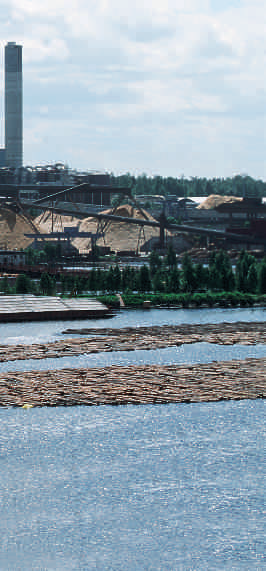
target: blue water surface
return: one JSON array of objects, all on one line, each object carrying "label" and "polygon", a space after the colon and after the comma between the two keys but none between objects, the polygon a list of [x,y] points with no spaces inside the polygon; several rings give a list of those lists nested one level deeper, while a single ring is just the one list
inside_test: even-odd
[{"label": "blue water surface", "polygon": [[199,324],[206,323],[217,323],[243,321],[249,322],[260,321],[265,321],[266,311],[264,308],[221,308],[187,309],[153,309],[147,310],[140,309],[132,310],[122,310],[117,312],[112,318],[75,320],[67,321],[51,321],[16,323],[4,323],[0,324],[0,344],[13,344],[22,343],[26,344],[53,341],[64,338],[75,337],[74,334],[62,335],[63,331],[69,328],[75,329],[82,328],[95,328],[99,329],[108,327],[113,328],[118,328],[163,325],[179,325],[183,323]]},{"label": "blue water surface", "polygon": [[62,408],[8,409],[0,410],[1,427],[0,438],[1,471],[0,482],[1,499],[0,508],[0,571],[44,571],[97,570],[101,571],[184,570],[265,570],[264,487],[265,470],[263,424],[265,417],[265,401],[257,401],[112,407],[107,406]]}]

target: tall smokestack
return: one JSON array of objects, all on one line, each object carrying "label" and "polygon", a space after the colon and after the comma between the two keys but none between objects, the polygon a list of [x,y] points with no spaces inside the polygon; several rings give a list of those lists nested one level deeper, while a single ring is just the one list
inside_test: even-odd
[{"label": "tall smokestack", "polygon": [[16,168],[23,166],[23,121],[22,68],[22,46],[16,44],[16,42],[9,42],[5,47],[5,147],[6,151],[5,160],[6,165]]}]

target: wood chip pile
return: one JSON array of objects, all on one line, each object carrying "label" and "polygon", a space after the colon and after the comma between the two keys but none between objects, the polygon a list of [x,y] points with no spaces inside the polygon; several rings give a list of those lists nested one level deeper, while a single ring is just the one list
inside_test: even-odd
[{"label": "wood chip pile", "polygon": [[33,238],[29,238],[25,237],[25,233],[33,233],[33,228],[28,220],[21,215],[14,212],[6,208],[0,208],[0,249],[13,250],[15,249],[18,250],[24,249],[29,246],[33,243]]},{"label": "wood chip pile", "polygon": [[[105,240],[101,237],[97,242],[98,246],[109,246],[113,251],[130,250],[136,250],[141,229],[140,226],[131,224],[126,222],[111,221],[107,223],[105,231]],[[130,205],[127,204],[119,206],[114,213],[115,215],[133,219],[142,219],[143,217],[139,210]],[[89,217],[83,220],[80,226],[80,231],[97,232],[98,223],[97,219]],[[144,235],[141,233],[140,241],[141,245],[152,238],[156,238],[159,239],[159,229],[156,228],[144,227]],[[78,238],[73,241],[75,247],[79,249],[79,251],[84,251],[89,248],[90,250],[90,240],[88,245],[88,239],[80,239]],[[105,210],[104,214],[112,214],[113,210]],[[147,219],[154,220],[149,214],[145,212]]]},{"label": "wood chip pile", "polygon": [[55,232],[63,232],[64,227],[79,227],[81,220],[74,216],[62,215],[54,213],[53,218],[50,210],[42,212],[36,219],[35,217],[34,223],[39,227],[41,232],[46,233],[50,233],[52,230],[52,225]]},{"label": "wood chip pile", "polygon": [[197,208],[197,209],[202,210],[209,210],[214,209],[221,205],[226,203],[229,204],[240,201],[242,201],[242,198],[233,196],[228,196],[214,195],[215,194],[208,196],[205,201],[200,204]]}]

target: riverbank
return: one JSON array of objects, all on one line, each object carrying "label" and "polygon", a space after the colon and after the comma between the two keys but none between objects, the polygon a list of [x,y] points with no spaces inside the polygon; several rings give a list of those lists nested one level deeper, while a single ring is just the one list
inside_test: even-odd
[{"label": "riverbank", "polygon": [[266,359],[247,359],[243,361],[217,362],[203,365],[179,366],[144,366],[124,367],[116,366],[104,368],[52,371],[16,372],[4,374],[0,374],[0,406],[54,406],[99,405],[152,404],[205,402],[265,398],[266,394],[266,381],[265,377]]},{"label": "riverbank", "polygon": [[265,322],[233,322],[235,323],[201,324],[184,324],[177,326],[171,325],[144,327],[110,328],[94,329],[96,328],[68,329],[62,333],[69,335],[90,335],[90,337],[70,338],[49,343],[9,345],[0,345],[0,362],[33,359],[57,358],[67,356],[75,356],[103,352],[126,351],[133,351],[139,349],[144,349],[148,350],[159,349],[193,343],[204,342],[222,345],[233,345],[237,344],[248,345],[253,345],[266,343],[266,333]]},{"label": "riverbank", "polygon": [[[266,307],[266,294],[256,294],[233,291],[221,291],[217,292],[211,291],[204,292],[162,293],[130,293],[122,292],[119,296],[114,294],[106,294],[98,295],[97,299],[102,303],[113,309],[121,307],[120,301],[122,297],[123,304],[122,307],[131,308],[142,308],[146,309],[153,308],[211,308],[215,309],[219,307],[223,308],[250,307]],[[85,295],[80,297],[86,297]]]}]

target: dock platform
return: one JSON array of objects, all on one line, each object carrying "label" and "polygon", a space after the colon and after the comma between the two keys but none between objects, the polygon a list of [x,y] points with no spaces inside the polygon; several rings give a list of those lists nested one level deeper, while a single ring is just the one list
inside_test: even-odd
[{"label": "dock platform", "polygon": [[7,322],[35,321],[52,320],[60,320],[83,319],[105,317],[112,316],[111,310],[103,304],[94,299],[83,299],[75,298],[63,299],[58,297],[46,296],[36,296],[28,294],[22,295],[10,295],[0,296],[0,323]]}]

